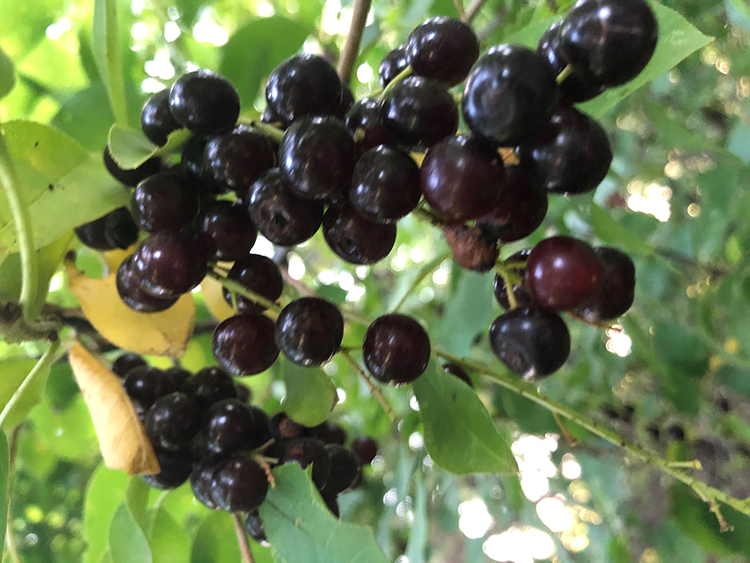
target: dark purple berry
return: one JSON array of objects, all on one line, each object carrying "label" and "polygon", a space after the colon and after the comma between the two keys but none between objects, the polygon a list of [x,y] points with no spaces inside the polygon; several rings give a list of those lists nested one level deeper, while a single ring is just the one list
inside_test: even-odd
[{"label": "dark purple berry", "polygon": [[471,27],[457,19],[448,17],[436,17],[427,20],[418,26],[410,33],[405,46],[407,60],[416,75],[438,80],[450,87],[458,84],[464,80],[479,55],[479,42]]},{"label": "dark purple berry", "polygon": [[191,489],[196,499],[210,509],[220,508],[214,499],[213,492],[214,476],[221,463],[210,460],[206,460],[194,466],[190,474],[190,479]]},{"label": "dark purple berry", "polygon": [[213,334],[212,349],[215,357],[221,366],[234,375],[252,375],[260,373],[271,367],[278,357],[279,351],[274,341],[274,323],[269,318],[257,313],[248,313],[228,318],[218,325]]},{"label": "dark purple berry", "polygon": [[344,322],[342,314],[334,304],[322,298],[316,297],[303,297],[288,304],[280,313],[275,323],[275,340],[277,345],[289,360],[304,366],[320,365],[330,360],[339,349],[343,336]]},{"label": "dark purple berry", "polygon": [[155,453],[161,469],[160,473],[153,475],[142,475],[142,479],[153,488],[164,490],[173,489],[178,487],[187,481],[191,473],[193,460],[192,455],[189,449],[173,451],[163,450],[155,448]]},{"label": "dark purple berry", "polygon": [[635,279],[635,266],[628,255],[614,248],[606,247],[600,247],[594,249],[604,267],[604,273],[602,286],[596,298],[584,308],[576,312],[580,316],[589,322],[596,322],[614,319],[625,313],[630,307],[634,301]]},{"label": "dark purple berry", "polygon": [[160,158],[156,157],[150,158],[134,169],[124,169],[117,164],[112,156],[108,145],[104,149],[103,158],[104,164],[111,176],[124,185],[131,187],[135,187],[139,182],[160,171],[162,163]]},{"label": "dark purple berry", "polygon": [[330,460],[330,474],[323,490],[324,495],[334,496],[344,492],[352,487],[357,481],[361,480],[361,466],[359,462],[359,458],[350,450],[340,445],[329,445],[325,447]]},{"label": "dark purple berry", "polygon": [[334,116],[344,121],[355,102],[355,98],[351,89],[348,85],[342,83],[342,94],[340,104]]},{"label": "dark purple berry", "polygon": [[275,162],[274,150],[268,138],[246,125],[238,125],[233,130],[216,136],[209,140],[204,149],[204,170],[214,183],[239,194],[245,194],[253,183],[266,171],[274,166]]},{"label": "dark purple berry", "polygon": [[[273,302],[281,296],[283,289],[283,279],[278,265],[269,258],[256,254],[249,254],[235,261],[227,277],[239,283],[249,290]],[[249,312],[264,312],[265,307],[246,297],[236,294],[236,302],[238,311],[242,313]],[[232,304],[230,292],[224,288],[224,297],[228,304]]]},{"label": "dark purple berry", "polygon": [[348,131],[356,141],[356,144],[360,151],[365,151],[381,145],[389,145],[395,142],[389,130],[384,126],[380,113],[380,102],[373,98],[365,98],[356,102],[352,107],[346,117],[346,126]]},{"label": "dark purple berry", "polygon": [[252,399],[252,390],[246,384],[235,382],[237,393],[237,400],[242,403],[249,404]]},{"label": "dark purple berry", "polygon": [[144,425],[148,436],[154,446],[160,448],[168,450],[176,450],[187,447],[200,428],[201,416],[200,405],[192,398],[182,393],[176,392],[162,397],[156,401],[146,414]]},{"label": "dark purple berry", "polygon": [[348,262],[356,264],[364,265],[377,263],[388,255],[395,244],[397,229],[395,224],[380,224],[369,221],[357,213],[353,206],[347,203],[342,208],[330,207],[323,218],[323,233],[326,241],[333,252]]},{"label": "dark purple berry", "polygon": [[351,447],[352,451],[357,455],[362,466],[367,465],[371,463],[377,455],[379,447],[376,441],[372,438],[368,436],[362,436],[353,440]]},{"label": "dark purple berry", "polygon": [[110,366],[110,370],[121,379],[125,378],[130,371],[136,368],[144,367],[148,365],[144,358],[137,354],[128,352],[118,356]]},{"label": "dark purple berry", "polygon": [[286,446],[283,454],[280,460],[280,464],[297,463],[304,469],[312,464],[312,479],[315,485],[320,489],[324,487],[328,479],[330,472],[330,460],[324,444],[319,440],[311,438],[297,438],[290,441]]},{"label": "dark purple berry", "polygon": [[263,523],[257,510],[256,511],[250,512],[245,515],[245,529],[250,537],[255,541],[261,543],[267,542],[267,537],[263,525]]},{"label": "dark purple berry", "polygon": [[207,367],[200,370],[184,384],[184,393],[194,398],[205,409],[215,403],[225,399],[231,399],[236,398],[236,389],[233,378],[219,367]]},{"label": "dark purple berry", "polygon": [[196,239],[185,234],[163,231],[151,235],[140,243],[133,256],[133,270],[143,290],[156,297],[165,298],[172,298],[188,292],[198,285],[208,273],[208,261],[202,247]]},{"label": "dark purple berry", "polygon": [[197,221],[199,236],[209,254],[209,260],[235,261],[247,255],[255,243],[257,236],[257,231],[250,218],[245,206],[225,200],[220,200],[210,205],[201,211]]},{"label": "dark purple berry", "polygon": [[232,512],[249,511],[255,511],[266,497],[268,486],[267,476],[263,468],[253,459],[246,457],[235,457],[221,464],[215,472],[213,482],[213,498],[221,509]]},{"label": "dark purple berry", "polygon": [[249,406],[235,399],[227,399],[212,405],[206,414],[203,429],[206,445],[213,455],[223,456],[232,454],[242,449],[255,439],[254,437],[258,430],[253,412]]},{"label": "dark purple berry", "polygon": [[406,69],[409,64],[404,46],[400,46],[387,54],[382,60],[379,66],[378,73],[381,86],[385,87],[397,76]]},{"label": "dark purple berry", "polygon": [[125,207],[121,207],[109,213],[105,217],[104,237],[113,249],[119,248],[124,250],[135,244],[139,238],[139,230],[133,219],[129,210]]},{"label": "dark purple berry", "polygon": [[176,303],[179,297],[169,298],[161,298],[153,296],[142,289],[140,279],[133,267],[133,257],[131,255],[122,262],[118,268],[116,276],[116,288],[119,296],[124,303],[130,308],[139,313],[154,313],[163,311],[169,308]]},{"label": "dark purple berry", "polygon": [[322,441],[326,444],[333,444],[344,445],[346,441],[346,432],[340,425],[333,423],[325,422],[320,425],[312,429],[313,438],[314,437]]},{"label": "dark purple berry", "polygon": [[170,375],[175,382],[175,386],[178,391],[182,392],[188,380],[192,378],[192,373],[184,368],[175,366],[166,370],[166,373]]},{"label": "dark purple berry", "polygon": [[494,353],[502,361],[514,372],[526,379],[550,375],[563,365],[570,353],[570,335],[564,321],[556,313],[538,308],[518,308],[507,312],[497,318],[490,328],[489,334],[490,344]]},{"label": "dark purple berry", "polygon": [[[532,306],[534,303],[525,280],[526,267],[520,267],[516,268],[508,268],[511,272],[516,274],[521,280],[520,284],[513,284],[512,289],[518,306],[523,307]],[[506,284],[502,276],[496,274],[493,284],[493,292],[500,306],[507,310],[511,308],[509,302]],[[525,249],[516,253],[506,260],[506,263],[523,262],[527,261],[530,250]]]},{"label": "dark purple berry", "polygon": [[379,317],[368,328],[365,334],[363,345],[363,357],[367,369],[378,381],[393,385],[400,385],[412,382],[424,373],[429,362],[431,350],[430,340],[424,328],[414,319],[405,315],[393,313]]},{"label": "dark purple berry", "polygon": [[233,127],[236,123],[240,110],[240,102],[238,94],[233,85],[224,77],[205,68],[182,75],[172,86],[169,95],[170,110],[177,123],[199,136],[208,137],[227,127]]},{"label": "dark purple berry", "polygon": [[180,128],[180,126],[175,120],[170,110],[169,103],[169,90],[163,90],[152,95],[143,107],[141,114],[141,128],[143,132],[150,141],[159,146],[164,146],[167,142],[169,134]]},{"label": "dark purple berry", "polygon": [[133,194],[131,205],[131,210],[135,221],[142,230],[152,233],[163,231],[177,231],[193,223],[198,214],[200,202],[198,194],[194,187],[193,183],[183,176],[169,172],[164,172],[149,177],[138,184]]},{"label": "dark purple berry", "polygon": [[145,414],[157,400],[171,393],[175,392],[175,384],[172,378],[162,370],[151,366],[143,366],[132,370],[128,373],[123,381],[123,386],[127,394],[136,408]]},{"label": "dark purple berry", "polygon": [[293,420],[284,412],[279,412],[272,416],[269,421],[269,430],[272,436],[278,440],[282,440],[299,437],[304,437],[308,436],[308,428]]}]

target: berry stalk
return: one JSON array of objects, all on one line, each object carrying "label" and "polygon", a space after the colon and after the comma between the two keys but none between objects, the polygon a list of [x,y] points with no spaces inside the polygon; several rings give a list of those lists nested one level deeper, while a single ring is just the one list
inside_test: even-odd
[{"label": "berry stalk", "polygon": [[362,36],[371,4],[371,0],[355,0],[351,23],[339,61],[338,68],[338,74],[343,84],[349,84],[353,70],[359,51]]}]

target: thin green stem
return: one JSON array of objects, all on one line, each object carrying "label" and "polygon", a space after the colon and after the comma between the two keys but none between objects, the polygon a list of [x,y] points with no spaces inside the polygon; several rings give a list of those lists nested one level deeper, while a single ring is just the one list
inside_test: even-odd
[{"label": "thin green stem", "polygon": [[214,271],[209,271],[208,275],[219,282],[229,291],[247,298],[261,305],[274,312],[279,313],[283,307],[275,302],[269,300],[263,296],[250,290],[241,284],[222,275]]},{"label": "thin green stem", "polygon": [[21,261],[22,277],[22,285],[20,299],[24,320],[29,323],[33,321],[32,314],[33,305],[38,289],[38,271],[37,254],[34,247],[32,224],[30,214],[20,195],[20,189],[12,159],[4,139],[0,137],[0,182],[7,196],[13,217],[16,230]]},{"label": "thin green stem", "polygon": [[284,131],[272,125],[267,124],[262,122],[258,120],[251,121],[251,126],[258,131],[278,143],[282,141],[284,135]]},{"label": "thin green stem", "polygon": [[38,375],[45,369],[49,368],[58,358],[58,354],[61,349],[60,341],[57,339],[52,342],[50,346],[37,362],[0,413],[0,427],[2,427],[8,415],[23,396],[26,390]]},{"label": "thin green stem", "polygon": [[393,78],[393,80],[385,87],[380,95],[382,97],[392,90],[396,85],[406,78],[412,75],[413,71],[412,67],[409,64],[403,71]]},{"label": "thin green stem", "polygon": [[522,284],[522,279],[503,264],[497,263],[493,268],[503,280],[505,284],[506,293],[508,300],[511,309],[515,309],[519,306],[515,295],[514,286],[518,286]]},{"label": "thin green stem", "polygon": [[412,283],[407,291],[393,308],[391,312],[398,312],[408,298],[422,282],[426,277],[434,273],[446,259],[450,258],[452,254],[448,251],[443,253],[431,261],[431,266],[421,271],[417,277]]},{"label": "thin green stem", "polygon": [[242,524],[239,514],[233,512],[232,517],[236,535],[242,558],[242,563],[254,563],[254,560],[247,535]]},{"label": "thin green stem", "polygon": [[556,78],[557,85],[558,84],[560,84],[569,77],[572,73],[574,69],[573,65],[569,64],[560,72],[560,73]]},{"label": "thin green stem", "polygon": [[593,434],[621,448],[634,457],[658,467],[661,471],[691,488],[698,496],[714,507],[718,503],[723,503],[743,514],[750,515],[750,499],[740,500],[689,475],[679,468],[673,467],[671,463],[627,441],[617,433],[602,427],[596,422],[582,415],[565,405],[542,395],[530,384],[508,373],[500,373],[477,361],[460,358],[439,350],[434,350],[437,355],[452,362],[457,363],[487,376],[503,387],[538,404],[548,410],[576,423]]},{"label": "thin green stem", "polygon": [[376,398],[381,405],[388,416],[392,423],[398,422],[398,418],[395,413],[392,407],[379,388],[373,383],[369,377],[352,356],[348,350],[340,350],[339,352],[349,363],[365,382],[369,388],[371,392]]}]

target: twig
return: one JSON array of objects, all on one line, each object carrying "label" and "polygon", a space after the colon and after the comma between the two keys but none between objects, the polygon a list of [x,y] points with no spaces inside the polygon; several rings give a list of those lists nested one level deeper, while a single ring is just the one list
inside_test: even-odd
[{"label": "twig", "polygon": [[677,468],[671,467],[669,462],[627,441],[616,432],[602,427],[596,422],[565,405],[540,394],[534,386],[508,373],[498,372],[478,361],[456,357],[436,348],[434,352],[441,357],[487,376],[503,387],[538,404],[548,410],[576,423],[595,435],[621,448],[633,456],[657,467],[663,472],[691,488],[695,494],[710,504],[723,503],[743,514],[750,516],[750,498],[740,500],[697,479]]},{"label": "twig", "polygon": [[232,516],[236,535],[239,547],[242,557],[242,563],[255,563],[250,546],[249,541],[240,517],[238,513],[233,513]]},{"label": "twig", "polygon": [[385,411],[392,423],[398,422],[398,418],[387,400],[380,389],[375,386],[367,375],[348,351],[340,351],[340,352],[355,370],[362,378],[368,386],[371,392],[379,402]]},{"label": "twig", "polygon": [[553,413],[554,418],[563,435],[571,447],[578,445],[577,439],[569,432],[562,422],[558,414],[557,413]]},{"label": "twig", "polygon": [[348,84],[351,80],[351,77],[358,54],[363,32],[371,4],[371,0],[355,0],[353,9],[352,18],[344,46],[339,59],[338,70],[339,77],[344,84]]},{"label": "twig", "polygon": [[677,263],[688,266],[700,271],[703,271],[708,274],[715,277],[721,277],[730,272],[726,269],[722,268],[710,264],[706,264],[690,258],[672,249],[656,246],[654,249],[654,253],[658,256]]},{"label": "twig", "polygon": [[209,271],[208,276],[213,278],[230,291],[247,298],[274,312],[279,313],[283,307],[276,303],[269,300],[265,297],[252,291],[236,281],[229,279],[216,272]]},{"label": "twig", "polygon": [[462,19],[463,23],[471,24],[478,14],[482,7],[486,4],[487,0],[475,0],[469,7],[466,11],[465,15]]},{"label": "twig", "polygon": [[440,219],[423,205],[420,205],[410,213],[418,219],[427,222],[436,227],[441,228],[445,227],[445,222]]},{"label": "twig", "polygon": [[22,308],[24,320],[28,323],[34,321],[32,311],[38,288],[38,268],[37,255],[34,245],[30,212],[21,198],[17,177],[13,161],[4,139],[0,139],[0,183],[7,196],[13,217],[20,254],[22,275],[22,284],[19,302]]},{"label": "twig", "polygon": [[453,0],[453,3],[460,18],[462,22],[466,23],[466,13],[463,7],[462,0]]},{"label": "twig", "polygon": [[400,299],[396,305],[393,308],[391,312],[398,312],[407,299],[426,277],[434,273],[441,265],[445,260],[451,258],[451,252],[447,251],[432,260],[433,267],[421,271],[406,292]]}]

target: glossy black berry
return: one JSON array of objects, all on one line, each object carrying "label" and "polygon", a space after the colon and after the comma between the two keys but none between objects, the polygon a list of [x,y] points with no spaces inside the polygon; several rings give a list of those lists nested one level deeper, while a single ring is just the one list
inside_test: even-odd
[{"label": "glossy black berry", "polygon": [[470,137],[460,135],[447,138],[429,149],[421,167],[421,188],[427,202],[448,222],[461,222],[479,217],[497,204],[504,188],[504,165],[500,155],[485,144]]},{"label": "glossy black berry", "polygon": [[[249,290],[262,296],[274,303],[281,295],[283,290],[283,279],[278,265],[269,258],[256,254],[249,254],[235,261],[228,275],[229,279],[236,281]],[[267,308],[246,297],[236,294],[236,300],[238,312],[261,312]],[[228,290],[224,289],[224,297],[228,304],[232,305],[231,296]]]},{"label": "glossy black berry", "polygon": [[289,187],[300,197],[306,199],[324,199],[340,197],[349,187],[355,159],[354,141],[342,121],[334,117],[304,118],[294,122],[287,130],[279,148],[279,169],[289,183]]},{"label": "glossy black berry", "polygon": [[275,323],[275,340],[277,345],[289,360],[304,366],[320,365],[328,361],[339,349],[343,337],[344,319],[337,306],[321,297],[303,297],[288,304],[280,313]]},{"label": "glossy black berry", "polygon": [[558,99],[556,78],[547,62],[534,51],[520,45],[501,45],[493,48],[479,59],[466,80],[462,102],[463,117],[468,127],[474,134],[500,146],[511,147],[534,138],[546,125],[555,109]]},{"label": "glossy black berry", "polygon": [[267,537],[263,525],[263,523],[257,510],[256,511],[245,514],[245,529],[250,537],[255,541],[261,543],[267,542]]},{"label": "glossy black berry", "polygon": [[493,323],[489,332],[490,344],[495,355],[506,364],[509,369],[526,379],[550,375],[563,365],[570,353],[570,337],[566,324],[559,315],[543,309],[530,307],[518,308],[500,315]]},{"label": "glossy black berry", "polygon": [[561,26],[560,32],[562,51],[575,67],[584,69],[599,82],[608,87],[620,86],[633,79],[645,68],[655,49],[658,37],[658,23],[646,0],[580,0],[567,14]]},{"label": "glossy black berry", "polygon": [[235,457],[223,463],[214,473],[213,486],[213,498],[221,509],[233,512],[245,511],[249,512],[257,509],[266,497],[268,486],[267,476],[263,468],[253,459],[246,457]]},{"label": "glossy black berry", "polygon": [[257,236],[257,231],[250,218],[246,207],[226,200],[221,200],[211,204],[201,211],[197,223],[199,235],[210,260],[235,261],[247,255],[255,243]]},{"label": "glossy black berry", "polygon": [[186,142],[181,155],[180,169],[183,175],[190,179],[201,195],[208,194],[214,196],[220,194],[226,193],[228,189],[225,185],[215,182],[212,176],[206,169],[204,157],[207,140],[201,137],[195,136]]},{"label": "glossy black berry", "polygon": [[274,114],[289,124],[304,115],[334,115],[339,107],[342,95],[342,85],[334,67],[320,56],[308,54],[294,55],[277,66],[268,77],[265,93],[267,102]]},{"label": "glossy black berry", "polygon": [[[533,306],[534,302],[527,285],[525,281],[525,267],[518,267],[516,268],[508,268],[511,272],[516,274],[520,280],[519,284],[513,283],[512,288],[518,306],[523,307]],[[506,283],[500,274],[496,274],[493,284],[493,292],[500,306],[507,310],[511,308],[509,303]],[[526,248],[516,253],[506,260],[506,263],[518,263],[527,261],[530,250]]]},{"label": "glossy black berry", "polygon": [[160,171],[162,163],[160,158],[154,157],[149,159],[134,169],[125,169],[119,166],[113,158],[107,145],[103,153],[103,159],[105,166],[112,177],[124,185],[131,187],[135,187],[139,182]]},{"label": "glossy black berry", "polygon": [[143,475],[142,478],[147,484],[153,488],[164,490],[173,489],[178,487],[187,481],[191,473],[193,460],[192,455],[189,449],[185,449],[174,451],[164,450],[156,448],[154,450],[161,470],[160,473],[153,475]]},{"label": "glossy black berry", "polygon": [[133,257],[129,256],[119,266],[115,277],[117,293],[125,305],[137,312],[142,313],[154,313],[163,311],[169,308],[177,302],[178,297],[168,298],[159,298],[147,293],[142,289],[140,279],[133,266]]},{"label": "glossy black berry", "polygon": [[252,391],[246,384],[235,382],[237,393],[237,400],[248,405],[252,399]]},{"label": "glossy black berry", "polygon": [[356,212],[353,206],[348,203],[339,208],[335,207],[329,208],[323,219],[323,233],[326,241],[333,252],[348,262],[361,265],[373,264],[378,262],[387,256],[395,244],[397,229],[395,224],[380,224],[369,221]]},{"label": "glossy black berry", "polygon": [[200,203],[198,193],[195,189],[193,183],[183,176],[170,172],[162,172],[146,179],[139,183],[134,192],[131,202],[131,210],[134,220],[142,230],[151,233],[162,231],[176,231],[193,223],[198,214]]},{"label": "glossy black berry", "polygon": [[594,190],[607,174],[612,160],[612,154],[607,134],[599,124],[594,120],[572,107],[561,107],[553,115],[550,122],[535,140],[527,145],[522,145],[520,153],[522,162],[527,165],[534,176],[534,183],[553,193],[581,194]]},{"label": "glossy black berry", "polygon": [[333,423],[325,422],[320,425],[312,429],[312,435],[326,444],[333,444],[344,445],[346,441],[346,431],[340,425]]},{"label": "glossy black berry", "polygon": [[340,103],[338,108],[334,115],[336,117],[344,121],[355,102],[354,94],[349,86],[345,84],[342,84],[342,94]]},{"label": "glossy black berry", "polygon": [[363,344],[363,358],[368,371],[381,382],[393,385],[400,385],[413,382],[425,371],[429,362],[431,350],[430,340],[426,332],[418,322],[409,316],[394,313],[379,317],[367,329]]},{"label": "glossy black berry", "polygon": [[250,406],[250,409],[253,415],[255,431],[244,447],[249,450],[254,450],[268,443],[273,437],[270,431],[269,424],[270,422],[267,413],[259,407],[254,406]]},{"label": "glossy black berry", "polygon": [[166,373],[174,380],[175,387],[178,391],[182,392],[188,380],[192,378],[192,373],[184,368],[175,366],[166,370]]},{"label": "glossy black berry", "polygon": [[175,120],[170,110],[169,103],[169,90],[163,90],[152,95],[143,107],[141,114],[141,128],[143,132],[150,141],[159,146],[164,146],[167,142],[169,134],[180,128],[180,126]]},{"label": "glossy black berry", "polygon": [[249,212],[253,222],[263,236],[273,243],[282,246],[293,246],[306,241],[316,233],[322,222],[324,210],[324,202],[304,200],[294,194],[289,183],[278,169],[270,169],[252,187],[249,193],[248,204]]},{"label": "glossy black berry", "polygon": [[381,86],[385,87],[409,65],[406,53],[405,46],[400,46],[387,54],[382,60],[379,66],[378,71]]},{"label": "glossy black berry", "polygon": [[[577,66],[573,66],[571,61],[563,50],[560,35],[561,22],[555,22],[542,36],[537,47],[537,51],[549,64],[556,76],[560,75],[564,71],[570,73],[559,85],[560,100],[569,103],[583,102],[595,98],[607,88],[584,68]],[[570,70],[565,70],[570,66]]]},{"label": "glossy black berry", "polygon": [[499,198],[491,211],[477,219],[477,225],[493,239],[503,242],[511,242],[522,239],[529,235],[541,225],[547,213],[548,207],[548,198],[547,191],[538,183],[534,181],[530,172],[519,166],[506,167],[504,188]]},{"label": "glossy black berry", "polygon": [[162,370],[151,366],[143,366],[132,370],[128,373],[123,381],[123,387],[130,398],[136,409],[145,414],[157,400],[176,391],[173,379]]},{"label": "glossy black berry", "polygon": [[586,305],[594,300],[600,291],[604,277],[603,264],[594,250],[587,243],[571,237],[557,236],[543,240],[533,248],[528,258],[525,278],[534,301],[544,308],[560,311],[576,309]]},{"label": "glossy black berry", "polygon": [[458,127],[458,110],[452,96],[443,84],[434,80],[411,76],[394,85],[382,98],[381,107],[381,120],[396,141],[407,146],[420,145],[431,146],[445,137],[455,134]]},{"label": "glossy black berry", "polygon": [[86,223],[75,228],[75,233],[83,245],[96,250],[103,251],[113,250],[112,246],[105,236],[106,219],[106,215],[93,221]]},{"label": "glossy black berry", "polygon": [[132,370],[140,367],[144,367],[148,365],[143,357],[134,353],[127,352],[122,354],[112,362],[110,369],[115,375],[122,379]]},{"label": "glossy black berry", "polygon": [[185,234],[163,231],[151,235],[140,243],[133,256],[133,269],[143,290],[156,297],[165,298],[172,298],[188,292],[199,284],[207,274],[208,268],[207,256],[198,240]]},{"label": "glossy black berry", "polygon": [[330,475],[330,460],[324,444],[319,440],[311,438],[296,438],[287,443],[284,449],[284,452],[280,460],[280,464],[295,463],[299,464],[303,469],[312,464],[312,479],[315,485],[320,489],[324,487]]},{"label": "glossy black berry", "polygon": [[245,125],[239,125],[229,132],[217,135],[209,140],[204,149],[204,170],[214,183],[240,194],[245,194],[253,183],[267,170],[273,167],[275,163],[275,156],[273,147],[267,137]]},{"label": "glossy black berry", "polygon": [[257,431],[255,418],[250,407],[236,399],[227,399],[212,405],[206,414],[203,426],[203,434],[205,438],[207,448],[215,455],[228,455],[238,451],[252,441]]},{"label": "glossy black berry", "polygon": [[436,17],[423,22],[410,33],[405,46],[407,60],[416,75],[434,79],[444,83],[449,87],[457,85],[465,79],[479,55],[479,42],[471,27],[457,19],[448,17]]},{"label": "glossy black berry", "polygon": [[382,120],[380,112],[380,101],[374,98],[365,98],[356,102],[351,108],[346,118],[346,125],[347,129],[353,138],[357,139],[356,144],[360,151],[364,151],[382,145],[394,144],[395,142],[391,133],[385,126]]},{"label": "glossy black berry", "polygon": [[634,300],[635,282],[635,266],[628,255],[614,248],[606,247],[600,247],[594,249],[604,268],[603,282],[600,290],[595,299],[576,313],[589,322],[596,322],[615,319],[626,312],[630,307]]},{"label": "glossy black berry", "polygon": [[379,146],[365,152],[354,167],[351,190],[349,192],[349,200],[360,215],[369,220],[378,223],[392,223],[405,216],[416,207],[421,197],[420,174],[418,165],[409,155],[399,150],[385,146]]},{"label": "glossy black berry", "polygon": [[209,459],[195,465],[192,470],[189,477],[193,494],[197,500],[209,508],[216,509],[219,507],[214,498],[213,492],[214,476],[221,463]]},{"label": "glossy black berry", "polygon": [[238,94],[233,85],[225,77],[206,69],[202,69],[182,75],[172,86],[169,95],[169,103],[171,112],[177,122],[199,136],[208,137],[225,128],[234,126],[239,116],[240,108],[240,102]]},{"label": "glossy black berry", "polygon": [[127,249],[138,241],[139,230],[127,208],[121,207],[93,221],[80,226],[75,229],[75,233],[84,245],[102,251],[118,249]]},{"label": "glossy black berry", "polygon": [[448,363],[443,366],[445,372],[463,381],[468,385],[473,388],[474,386],[472,381],[464,369],[460,365],[453,363]]},{"label": "glossy black berry", "polygon": [[184,392],[195,399],[204,409],[215,403],[225,399],[231,399],[236,398],[237,393],[234,381],[228,373],[219,367],[207,367],[200,370],[184,384]]},{"label": "glossy black berry", "polygon": [[187,447],[200,428],[201,418],[201,409],[199,404],[192,398],[180,392],[175,392],[162,397],[156,401],[146,414],[144,425],[148,436],[154,446],[168,450],[175,450]]},{"label": "glossy black berry", "polygon": [[279,351],[274,341],[274,323],[269,318],[257,313],[247,313],[228,318],[218,325],[213,334],[212,349],[215,357],[221,366],[234,375],[252,375],[260,373],[271,367],[278,356]]},{"label": "glossy black berry", "polygon": [[353,440],[351,446],[352,451],[357,455],[362,466],[367,465],[371,463],[377,455],[378,451],[378,444],[374,439],[368,436],[362,436]]},{"label": "glossy black berry", "polygon": [[323,491],[323,495],[337,495],[353,487],[361,478],[361,467],[358,456],[348,449],[340,445],[329,445],[325,447],[330,460],[330,473]]}]

